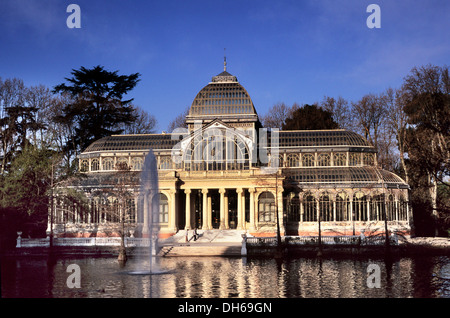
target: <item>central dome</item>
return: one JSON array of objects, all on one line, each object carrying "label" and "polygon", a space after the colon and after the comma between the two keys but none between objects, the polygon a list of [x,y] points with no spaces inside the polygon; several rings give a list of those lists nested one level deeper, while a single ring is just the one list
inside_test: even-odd
[{"label": "central dome", "polygon": [[238,82],[236,77],[224,70],[223,72],[213,77],[211,82],[199,91],[192,103],[187,120],[200,119],[210,119],[228,117],[232,116],[237,117],[257,117],[257,115],[252,101],[248,93],[242,85]]}]

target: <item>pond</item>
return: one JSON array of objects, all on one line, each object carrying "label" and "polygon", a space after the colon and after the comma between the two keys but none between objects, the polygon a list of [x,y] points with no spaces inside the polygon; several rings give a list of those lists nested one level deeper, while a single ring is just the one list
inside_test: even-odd
[{"label": "pond", "polygon": [[[3,257],[1,265],[1,296],[5,298],[67,298],[71,297],[88,298],[262,298],[368,298],[377,297],[450,298],[450,258],[446,256],[403,257],[387,263],[382,259],[361,258],[357,259],[343,258],[289,258],[281,261],[265,258],[191,257],[162,257],[156,259],[156,265],[169,272],[163,275],[129,275],[129,272],[137,269],[137,261],[131,258],[124,266],[120,266],[115,257],[59,257],[50,262],[45,256]],[[79,276],[78,287],[73,284],[76,280],[74,267],[78,269]]]}]

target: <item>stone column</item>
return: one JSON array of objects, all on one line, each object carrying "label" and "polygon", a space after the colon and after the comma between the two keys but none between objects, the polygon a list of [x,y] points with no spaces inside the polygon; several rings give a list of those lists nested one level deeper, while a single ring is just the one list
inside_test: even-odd
[{"label": "stone column", "polygon": [[228,198],[226,190],[225,189],[224,202],[224,229],[229,229],[229,211]]},{"label": "stone column", "polygon": [[225,223],[225,215],[227,211],[226,211],[227,209],[225,207],[225,194],[226,190],[222,188],[220,190],[219,188],[220,198],[220,225],[219,229],[221,229],[221,230],[226,228]]},{"label": "stone column", "polygon": [[[338,221],[336,219],[336,197],[335,195],[333,201],[332,199],[333,211],[333,220],[334,222]],[[330,198],[331,200],[331,197]]]},{"label": "stone column", "polygon": [[176,232],[177,228],[176,223],[176,203],[176,190],[170,190],[169,207],[169,222],[168,226],[171,231]]},{"label": "stone column", "polygon": [[190,199],[191,189],[185,189],[186,198],[185,203],[185,230],[188,230],[192,228],[191,225],[191,206]]},{"label": "stone column", "polygon": [[278,212],[277,210],[279,220],[280,228],[281,235],[284,235],[285,230],[284,226],[283,203],[283,198],[282,191],[278,191],[278,196],[277,194],[278,200],[278,204],[277,202],[278,208]]},{"label": "stone column", "polygon": [[[238,220],[237,229],[242,231],[244,222],[242,215],[244,214],[242,212],[243,208],[242,201],[242,197],[243,189],[241,188],[237,188],[236,191],[238,196],[237,197],[237,216]],[[245,209],[245,206],[244,207]]]},{"label": "stone column", "polygon": [[249,188],[250,198],[250,207],[249,205],[250,211],[250,230],[256,230],[256,226],[255,219],[256,218],[255,211],[255,192],[256,192],[255,188]]}]

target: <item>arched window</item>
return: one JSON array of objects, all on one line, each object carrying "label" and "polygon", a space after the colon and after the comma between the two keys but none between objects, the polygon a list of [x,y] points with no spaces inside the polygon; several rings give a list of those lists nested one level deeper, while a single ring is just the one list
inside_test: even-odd
[{"label": "arched window", "polygon": [[318,166],[330,166],[331,164],[331,158],[330,154],[326,153],[320,153],[322,154],[318,154]]},{"label": "arched window", "polygon": [[259,197],[258,203],[259,209],[259,222],[275,222],[276,212],[275,200],[274,195],[270,192],[263,192]]},{"label": "arched window", "polygon": [[162,170],[171,169],[172,167],[172,161],[171,157],[167,156],[163,156],[165,157],[161,157],[160,162],[160,169]]},{"label": "arched window", "polygon": [[388,197],[386,204],[386,208],[389,222],[390,221],[397,220],[398,217],[396,211],[394,197],[391,193]]},{"label": "arched window", "polygon": [[373,166],[374,164],[374,154],[372,153],[364,153],[363,158],[363,163],[364,165],[368,165]]},{"label": "arched window", "polygon": [[248,170],[250,167],[250,155],[248,147],[246,143],[239,135],[230,130],[215,128],[211,128],[204,131],[200,138],[194,136],[188,147],[185,149],[184,162],[185,170],[191,170],[195,171],[202,170]]},{"label": "arched window", "polygon": [[158,222],[161,223],[168,223],[169,210],[168,199],[166,195],[162,193],[160,193],[159,196],[159,218]]},{"label": "arched window", "polygon": [[350,220],[349,215],[349,199],[348,195],[344,192],[339,192],[336,196],[336,221],[346,221]]},{"label": "arched window", "polygon": [[313,167],[314,165],[315,157],[314,159],[314,154],[303,154],[302,157],[302,166],[307,167]]},{"label": "arched window", "polygon": [[334,167],[335,166],[345,166],[346,164],[346,154],[344,153],[334,153],[333,158]]},{"label": "arched window", "polygon": [[360,153],[350,153],[349,160],[349,165],[351,166],[355,166],[360,165],[361,157]]},{"label": "arched window", "polygon": [[300,164],[299,159],[299,155],[297,154],[288,154],[287,159],[287,163],[288,167],[298,167]]},{"label": "arched window", "polygon": [[354,194],[353,199],[353,212],[354,216],[353,220],[356,221],[367,221],[367,197],[362,192],[358,192]]},{"label": "arched window", "polygon": [[300,203],[299,199],[298,194],[294,193],[290,193],[286,198],[287,203],[286,204],[288,221],[293,222],[299,222],[300,220]]},{"label": "arched window", "polygon": [[123,170],[127,169],[128,165],[128,158],[124,157],[120,157],[122,158],[118,158],[117,161],[116,165],[116,169],[123,169]]},{"label": "arched window", "polygon": [[372,197],[372,198],[370,206],[370,220],[373,221],[377,221],[384,220],[385,216],[384,194],[377,194]]},{"label": "arched window", "polygon": [[89,171],[89,161],[87,160],[82,160],[80,164],[80,170],[81,172],[85,172]]},{"label": "arched window", "polygon": [[284,156],[283,154],[279,154],[278,159],[278,164],[277,162],[278,167],[284,167]]},{"label": "arched window", "polygon": [[304,214],[303,221],[306,222],[313,222],[317,221],[316,205],[316,201],[313,195],[309,193],[304,196],[303,202]]},{"label": "arched window", "polygon": [[400,222],[401,221],[407,221],[407,204],[408,204],[406,200],[405,200],[403,195],[400,196],[398,212]]},{"label": "arched window", "polygon": [[102,169],[106,171],[111,170],[113,170],[113,159],[111,158],[103,158],[102,161],[102,165],[103,165]]},{"label": "arched window", "polygon": [[329,195],[325,192],[320,196],[319,201],[319,205],[321,221],[330,222],[328,221],[333,221],[333,205]]},{"label": "arched window", "polygon": [[96,159],[92,159],[91,164],[91,171],[98,171],[99,169],[99,160],[95,158]]},{"label": "arched window", "polygon": [[126,221],[132,223],[136,222],[136,211],[135,200],[133,199],[127,199],[127,212]]},{"label": "arched window", "polygon": [[131,161],[131,166],[132,170],[142,170],[143,166],[143,159],[139,157],[133,157]]}]

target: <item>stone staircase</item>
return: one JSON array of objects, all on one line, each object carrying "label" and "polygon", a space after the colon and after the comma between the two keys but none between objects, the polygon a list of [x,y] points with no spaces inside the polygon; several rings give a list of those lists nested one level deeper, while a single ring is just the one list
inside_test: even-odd
[{"label": "stone staircase", "polygon": [[198,237],[195,241],[193,236],[194,232],[192,230],[188,231],[186,240],[186,231],[181,229],[178,233],[171,237],[160,241],[161,249],[158,254],[160,256],[241,256],[242,240],[243,240],[242,235],[247,232],[243,230],[197,230]]}]

